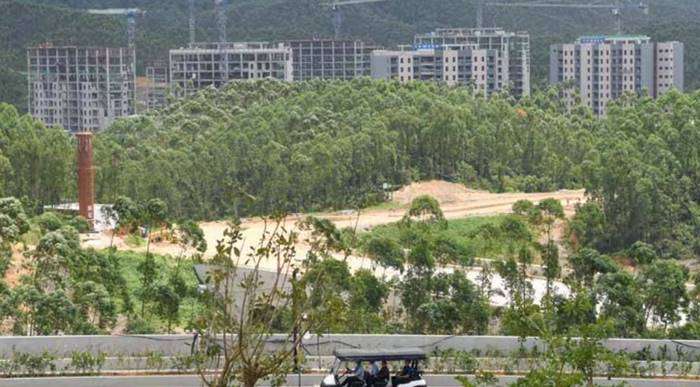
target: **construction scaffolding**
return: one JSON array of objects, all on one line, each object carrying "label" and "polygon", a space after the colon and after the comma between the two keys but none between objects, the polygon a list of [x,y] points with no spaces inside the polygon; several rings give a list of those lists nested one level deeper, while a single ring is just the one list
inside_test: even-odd
[{"label": "construction scaffolding", "polygon": [[28,86],[28,112],[48,126],[60,126],[71,132],[93,132],[105,128],[117,118],[134,114],[134,89],[135,57],[133,48],[59,47],[45,46],[27,48]]},{"label": "construction scaffolding", "polygon": [[145,99],[146,97],[146,111],[151,111],[165,106],[169,87],[168,64],[169,63],[162,61],[150,63],[146,68],[146,74],[147,82]]},{"label": "construction scaffolding", "polygon": [[305,40],[292,40],[284,43],[292,49],[293,59],[293,72],[295,81],[301,81],[313,79],[349,80],[359,77],[371,75],[370,59],[372,51],[378,48],[358,40],[312,39]]},{"label": "construction scaffolding", "polygon": [[212,86],[218,88],[232,80],[249,80],[270,78],[288,81],[293,81],[292,50],[282,44],[272,44],[264,42],[256,43],[202,43],[194,44],[190,47],[170,50],[170,79],[171,89],[174,94],[179,96],[186,95],[201,89]]}]

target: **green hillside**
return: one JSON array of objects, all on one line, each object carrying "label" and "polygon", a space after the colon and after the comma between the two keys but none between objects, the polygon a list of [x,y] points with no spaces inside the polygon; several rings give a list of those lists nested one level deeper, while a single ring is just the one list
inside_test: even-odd
[{"label": "green hillside", "polygon": [[[25,46],[51,41],[55,44],[108,45],[126,45],[125,22],[124,18],[89,15],[76,10],[86,8],[139,7],[148,11],[138,24],[137,41],[139,70],[148,61],[167,58],[167,49],[184,45],[187,40],[187,0],[0,0],[0,85],[0,101],[10,102],[22,109],[26,108],[25,59]],[[414,33],[428,31],[437,27],[469,27],[474,25],[474,0],[388,0],[387,2],[349,7],[345,10],[344,34],[386,45],[410,42]],[[230,0],[228,31],[230,40],[269,40],[331,35],[333,30],[329,8],[322,5],[325,0]],[[510,30],[527,30],[532,34],[533,56],[533,84],[541,85],[546,78],[548,45],[556,42],[569,41],[582,34],[611,33],[614,27],[614,18],[606,10],[550,9],[524,9],[488,8],[485,13],[485,25],[497,25]],[[656,39],[679,40],[686,43],[686,88],[690,90],[700,88],[700,26],[696,22],[700,14],[700,6],[696,0],[649,0],[651,10],[649,16],[632,9],[624,15],[625,32],[647,34]],[[198,40],[210,40],[216,35],[212,1],[198,1]]]}]

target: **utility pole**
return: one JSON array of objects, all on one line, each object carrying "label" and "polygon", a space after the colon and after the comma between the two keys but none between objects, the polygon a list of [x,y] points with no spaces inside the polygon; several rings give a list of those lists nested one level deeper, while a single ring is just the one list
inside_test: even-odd
[{"label": "utility pole", "polygon": [[299,364],[298,351],[299,353],[299,326],[302,317],[299,308],[298,301],[298,282],[297,280],[299,269],[294,267],[292,274],[292,311],[293,323],[294,323],[292,335],[293,345],[293,362],[294,372],[296,372],[298,376],[298,386],[301,387],[301,370]]}]

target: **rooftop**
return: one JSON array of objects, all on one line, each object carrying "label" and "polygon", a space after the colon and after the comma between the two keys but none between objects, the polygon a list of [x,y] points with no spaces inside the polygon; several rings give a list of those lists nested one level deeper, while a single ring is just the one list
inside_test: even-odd
[{"label": "rooftop", "polygon": [[582,36],[577,39],[577,43],[597,43],[620,42],[625,42],[634,41],[639,43],[646,42],[651,40],[649,36],[641,35],[591,35],[589,36]]}]

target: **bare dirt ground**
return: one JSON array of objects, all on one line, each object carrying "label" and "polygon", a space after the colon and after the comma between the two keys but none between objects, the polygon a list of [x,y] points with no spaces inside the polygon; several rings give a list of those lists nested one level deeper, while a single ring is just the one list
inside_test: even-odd
[{"label": "bare dirt ground", "polygon": [[[372,209],[361,211],[358,217],[357,211],[344,211],[316,214],[317,217],[331,220],[339,228],[351,227],[360,230],[367,230],[375,226],[396,222],[402,218],[408,205],[415,197],[428,194],[434,197],[440,202],[445,218],[454,219],[475,216],[484,216],[509,213],[514,203],[519,200],[526,199],[535,202],[548,198],[560,199],[568,214],[573,213],[575,204],[585,200],[584,190],[566,190],[543,193],[510,193],[496,194],[483,191],[470,190],[461,185],[442,181],[430,181],[411,184],[394,193],[392,200],[397,206],[387,209]],[[260,218],[243,219],[242,226],[245,244],[249,246],[256,244],[271,225]],[[217,242],[223,237],[223,232],[228,226],[226,221],[201,222],[208,247],[205,257],[215,255]],[[109,247],[110,237],[108,231],[100,234],[85,235],[82,245],[99,249]],[[180,253],[180,247],[171,243],[151,243],[151,251],[155,253],[175,255]],[[369,266],[368,260],[361,257],[351,257],[347,260],[352,269]],[[297,247],[297,257],[303,257],[308,250],[308,245],[304,241],[307,236],[301,233]],[[145,247],[132,248],[126,245],[122,238],[115,236],[114,245],[121,250],[145,251]],[[297,221],[303,219],[306,215],[294,215],[286,218],[284,224],[288,229],[294,228]],[[274,262],[265,265],[274,268]]]}]

